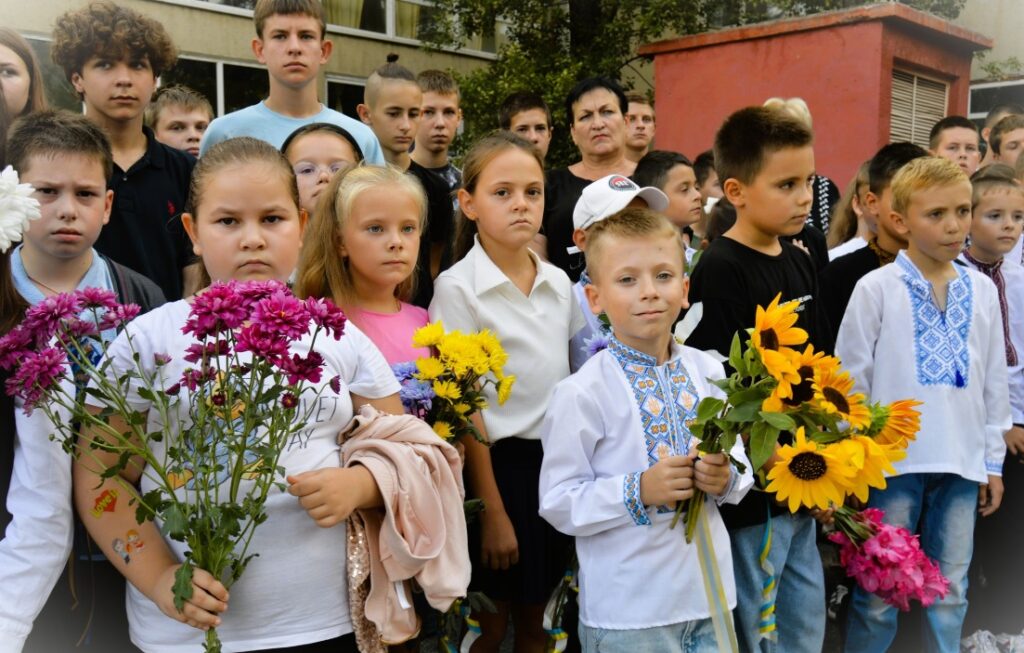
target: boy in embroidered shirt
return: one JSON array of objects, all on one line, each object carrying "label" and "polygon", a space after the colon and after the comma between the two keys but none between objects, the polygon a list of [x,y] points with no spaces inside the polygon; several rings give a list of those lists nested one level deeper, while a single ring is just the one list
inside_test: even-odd
[{"label": "boy in embroidered shirt", "polygon": [[201,144],[202,154],[215,144],[233,137],[248,136],[259,138],[279,149],[287,137],[301,126],[317,122],[332,123],[354,135],[367,163],[384,164],[384,157],[379,143],[371,130],[357,120],[323,105],[318,98],[318,72],[332,54],[333,42],[325,37],[325,9],[321,0],[257,0],[253,13],[256,35],[251,44],[252,50],[259,63],[266,65],[269,77],[269,93],[266,100],[215,119],[209,126]]},{"label": "boy in embroidered shirt", "polygon": [[[574,227],[573,239],[575,246],[568,249],[570,253],[585,251],[589,231],[594,225],[627,207],[635,206],[646,207],[658,212],[665,211],[670,202],[663,192],[653,187],[641,187],[622,175],[610,175],[592,183],[585,188],[575,206],[573,215]],[[573,293],[586,319],[586,326],[574,335],[570,342],[570,369],[575,372],[595,353],[606,346],[609,329],[605,318],[591,312],[584,288],[592,282],[585,268],[579,280],[573,286]],[[684,282],[688,289],[688,278]]]},{"label": "boy in embroidered shirt", "polygon": [[[753,484],[751,472],[738,473],[723,453],[696,457],[696,443],[687,427],[702,396],[722,394],[709,380],[725,376],[721,364],[708,354],[675,343],[671,329],[685,300],[684,251],[678,231],[666,218],[646,208],[630,207],[589,227],[586,257],[593,281],[585,289],[592,313],[606,313],[614,331],[608,349],[597,353],[582,369],[556,386],[542,428],[544,455],[540,478],[540,514],[557,529],[576,538],[580,585],[580,634],[583,651],[652,651],[726,651],[733,636],[730,613],[735,597],[729,539],[716,504],[737,502]],[[705,504],[719,580],[704,591],[698,543],[687,545],[680,528],[670,529],[676,502],[690,498],[695,487],[706,492],[711,500]],[[744,462],[742,442],[731,453]]]},{"label": "boy in embroidered shirt", "polygon": [[[948,596],[926,609],[928,650],[958,651],[967,604],[965,595],[976,515],[988,516],[998,510],[1003,494],[1001,471],[1006,448],[1003,436],[1011,427],[1003,327],[996,287],[990,279],[973,269],[953,264],[967,238],[971,222],[972,187],[963,171],[954,163],[936,156],[912,160],[895,175],[892,184],[892,219],[909,243],[897,256],[895,263],[865,275],[857,284],[839,332],[836,351],[856,383],[856,390],[884,403],[911,396],[921,402],[921,428],[902,461],[895,463],[896,475],[887,479],[887,489],[872,492],[868,504],[883,509],[886,521],[920,533],[922,547],[950,581]],[[886,651],[896,634],[896,609],[857,587],[851,603],[846,651]]]}]

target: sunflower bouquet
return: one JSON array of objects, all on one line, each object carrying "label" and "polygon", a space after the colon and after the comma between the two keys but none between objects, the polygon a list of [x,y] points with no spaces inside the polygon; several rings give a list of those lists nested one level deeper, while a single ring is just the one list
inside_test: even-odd
[{"label": "sunflower bouquet", "polygon": [[508,357],[496,336],[489,330],[466,334],[459,331],[445,332],[443,323],[439,321],[420,328],[414,333],[413,344],[417,347],[429,347],[433,352],[432,356],[418,358],[414,363],[403,363],[393,366],[393,370],[401,385],[400,396],[407,412],[425,420],[440,437],[451,443],[467,433],[486,445],[486,440],[471,423],[470,416],[489,405],[483,393],[487,385],[494,385],[499,405],[507,401],[515,380],[514,375],[505,375],[503,369]]}]

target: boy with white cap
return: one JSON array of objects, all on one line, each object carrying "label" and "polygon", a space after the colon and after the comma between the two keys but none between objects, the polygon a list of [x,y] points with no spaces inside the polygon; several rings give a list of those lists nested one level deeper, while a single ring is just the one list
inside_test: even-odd
[{"label": "boy with white cap", "polygon": [[[574,229],[572,238],[575,245],[567,249],[570,254],[584,252],[586,248],[587,233],[590,227],[627,207],[635,206],[646,207],[657,212],[663,212],[670,202],[664,192],[654,187],[640,187],[626,176],[614,174],[602,178],[589,184],[583,191],[575,206],[573,216]],[[584,288],[591,283],[585,268],[572,290],[588,323],[570,340],[570,363],[572,371],[576,371],[596,352],[599,342],[604,340],[608,334],[608,326],[601,318],[590,311]]]}]

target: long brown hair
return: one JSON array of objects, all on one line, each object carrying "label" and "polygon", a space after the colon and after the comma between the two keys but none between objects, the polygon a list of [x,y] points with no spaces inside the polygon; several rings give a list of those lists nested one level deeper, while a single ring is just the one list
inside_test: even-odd
[{"label": "long brown hair", "polygon": [[[9,48],[22,60],[26,67],[30,82],[28,101],[19,115],[25,115],[32,112],[44,110],[48,107],[45,95],[43,80],[39,63],[29,43],[18,33],[8,27],[0,27],[0,44]],[[10,116],[11,120],[19,116]]]},{"label": "long brown hair", "polygon": [[827,244],[830,249],[850,240],[856,236],[859,228],[858,216],[854,210],[853,201],[859,201],[858,193],[860,188],[869,186],[869,177],[868,173],[870,160],[862,163],[854,177],[850,181],[845,191],[833,210],[827,236]]},{"label": "long brown hair", "polygon": [[[347,259],[340,252],[343,241],[343,227],[351,216],[354,204],[360,194],[372,188],[391,187],[412,197],[420,209],[420,230],[421,238],[426,224],[427,208],[426,195],[418,180],[393,166],[359,165],[337,173],[322,193],[313,218],[307,228],[299,264],[294,291],[298,298],[316,297],[327,298],[342,306],[350,305],[355,299],[354,283]],[[401,301],[409,301],[414,294],[417,275],[415,271],[397,287],[394,295]]]},{"label": "long brown hair", "polygon": [[[542,171],[544,168],[543,159],[535,146],[528,141],[509,131],[497,130],[478,140],[469,151],[463,161],[462,189],[471,194],[475,193],[480,176],[489,163],[501,153],[513,149],[523,150],[533,157]],[[456,230],[454,248],[454,261],[461,260],[473,246],[475,237],[478,232],[476,222],[467,218],[460,205],[456,219]]]},{"label": "long brown hair", "polygon": [[10,257],[13,250],[13,244],[9,251],[0,254],[0,336],[4,335],[20,323],[24,316],[24,312],[30,306],[16,289],[11,272]]}]

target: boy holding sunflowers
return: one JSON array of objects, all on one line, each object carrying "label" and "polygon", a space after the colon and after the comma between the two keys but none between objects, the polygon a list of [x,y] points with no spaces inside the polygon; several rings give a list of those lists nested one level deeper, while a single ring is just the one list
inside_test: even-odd
[{"label": "boy holding sunflowers", "polygon": [[[702,397],[724,395],[710,380],[724,378],[723,366],[712,355],[675,343],[671,330],[685,299],[685,250],[677,229],[662,215],[643,207],[628,207],[588,228],[586,256],[591,282],[584,289],[592,312],[606,314],[613,330],[608,345],[555,387],[541,431],[544,453],[540,477],[540,515],[558,530],[575,537],[580,573],[580,637],[583,650],[608,652],[659,651],[670,653],[726,651],[735,638],[728,616],[736,601],[728,534],[715,505],[738,502],[753,484],[749,464],[741,475],[723,453],[696,455],[698,442],[688,428]],[[706,541],[687,544],[681,527],[670,529],[677,502],[689,499],[697,488],[715,501],[706,502]],[[708,568],[717,569],[718,584],[702,579]],[[741,441],[736,443],[732,456],[746,462]]]},{"label": "boy holding sunflowers", "polygon": [[[794,235],[803,229],[813,201],[812,184],[815,172],[812,132],[806,125],[777,110],[764,107],[748,107],[732,114],[717,132],[714,146],[715,162],[724,193],[736,210],[736,224],[704,251],[692,275],[689,301],[703,303],[703,317],[686,344],[727,356],[734,335],[751,327],[758,307],[769,306],[778,295],[780,304],[798,300],[796,325],[764,328],[756,335],[760,350],[771,352],[791,343],[797,332],[819,351],[831,352],[831,334],[820,298],[815,267],[807,253],[779,237]],[[816,521],[804,511],[793,514],[762,492],[752,492],[736,506],[724,506],[721,512],[730,535],[737,590],[736,627],[740,651],[785,651],[789,653],[821,653],[826,620],[824,577],[816,542]],[[773,325],[779,314],[778,308],[765,318]]]},{"label": "boy holding sunflowers", "polygon": [[[962,250],[971,225],[972,187],[966,175],[955,163],[934,156],[915,159],[899,170],[892,181],[892,221],[909,243],[893,264],[867,274],[857,283],[838,333],[836,351],[856,383],[856,390],[882,402],[909,395],[922,402],[920,437],[909,445],[905,460],[895,463],[896,475],[887,479],[887,489],[870,493],[869,506],[884,509],[886,522],[919,533],[925,554],[939,562],[942,574],[949,579],[949,594],[927,608],[926,648],[930,651],[958,651],[967,602],[965,595],[977,513],[987,517],[998,509],[1004,492],[1001,477],[1005,448],[1003,436],[1011,427],[1005,348],[997,288],[989,278],[973,269],[953,263]],[[858,587],[854,592],[845,651],[886,651],[896,634],[896,609]]]}]

